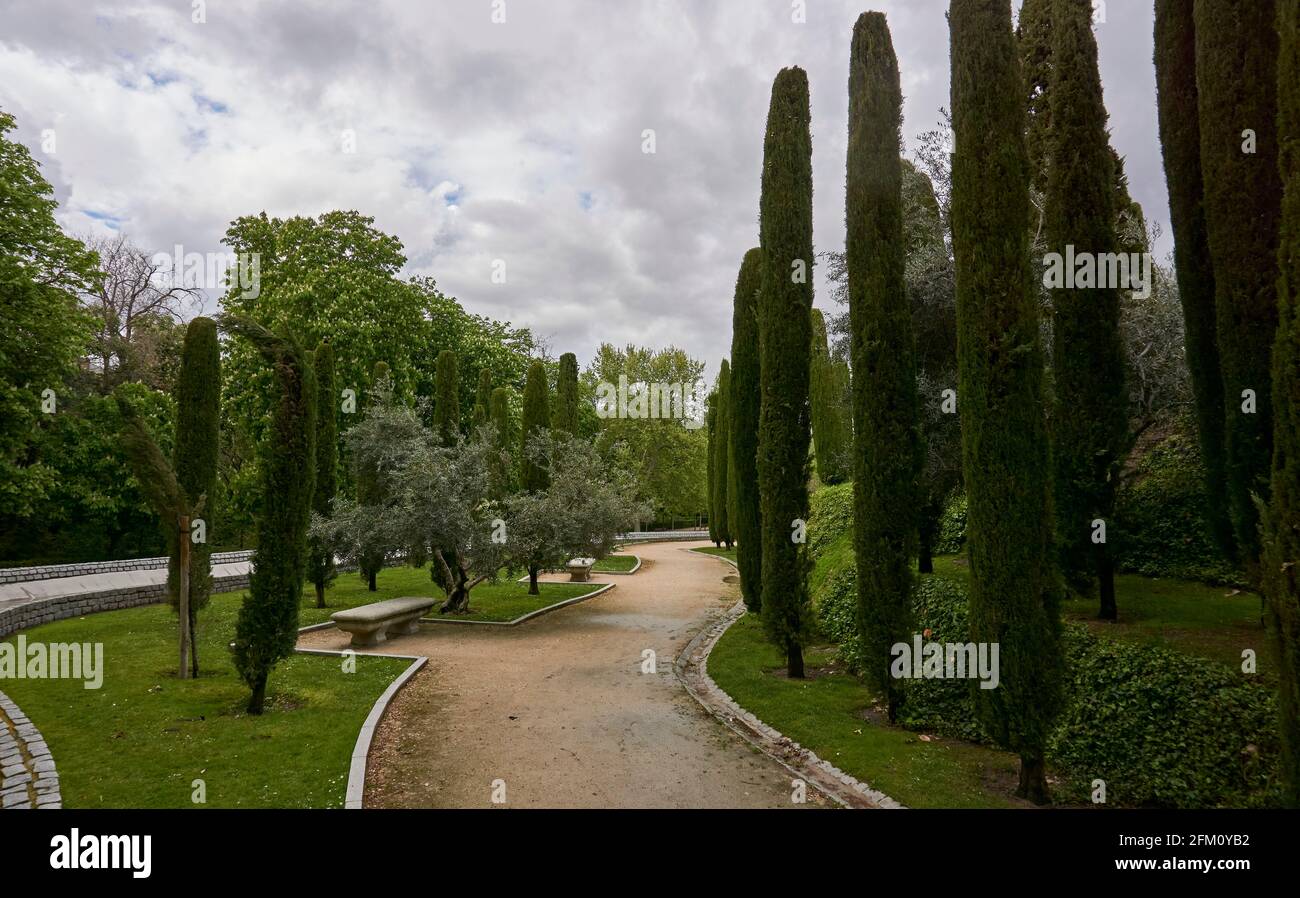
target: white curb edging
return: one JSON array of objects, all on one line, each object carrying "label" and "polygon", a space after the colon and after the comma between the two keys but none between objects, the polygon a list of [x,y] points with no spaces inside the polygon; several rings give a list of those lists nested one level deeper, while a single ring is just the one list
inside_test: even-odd
[{"label": "white curb edging", "polygon": [[[844,808],[901,809],[905,806],[840,769],[782,734],[743,708],[713,681],[707,671],[707,660],[718,640],[747,610],[743,600],[730,608],[723,616],[696,635],[674,662],[674,672],[687,691],[710,714],[797,777],[813,785]],[[724,556],[712,555],[736,568],[737,564]]]},{"label": "white curb edging", "polygon": [[616,584],[605,584],[591,592],[555,603],[533,611],[509,621],[494,621],[439,618],[419,618],[421,623],[460,625],[465,626],[486,626],[509,627],[516,626],[535,618],[574,604],[586,601],[615,588]]},{"label": "white curb edging", "polygon": [[351,760],[345,796],[345,809],[363,809],[368,755],[375,733],[391,700],[410,678],[427,663],[429,657],[369,652],[356,652],[315,649],[296,649],[299,654],[340,657],[350,654],[357,657],[368,657],[407,660],[412,662],[387,688],[375,703],[359,732]]}]

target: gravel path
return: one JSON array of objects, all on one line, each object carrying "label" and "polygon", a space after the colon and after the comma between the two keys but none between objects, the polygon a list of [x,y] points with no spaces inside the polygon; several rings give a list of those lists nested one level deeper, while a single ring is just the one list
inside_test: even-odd
[{"label": "gravel path", "polygon": [[[420,634],[393,640],[380,648],[386,652],[427,655],[431,662],[395,697],[377,733],[371,753],[365,805],[369,807],[491,807],[503,791],[507,807],[607,807],[724,808],[825,806],[826,798],[809,788],[806,804],[793,804],[791,774],[705,713],[686,692],[673,674],[673,662],[695,634],[722,615],[739,597],[733,573],[712,558],[688,551],[702,542],[636,545],[644,566],[633,576],[593,576],[594,582],[616,582],[616,590],[513,628],[424,625]],[[303,635],[302,648],[346,648],[346,634],[325,630]],[[655,652],[655,673],[641,673],[646,650]]]}]

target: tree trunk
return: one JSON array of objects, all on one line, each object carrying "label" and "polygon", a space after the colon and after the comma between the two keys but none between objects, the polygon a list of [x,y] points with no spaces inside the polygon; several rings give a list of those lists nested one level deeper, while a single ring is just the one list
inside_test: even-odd
[{"label": "tree trunk", "polygon": [[259,715],[263,713],[267,681],[269,675],[269,671],[264,671],[258,677],[252,688],[252,692],[247,709],[247,713],[254,715]]},{"label": "tree trunk", "polygon": [[529,568],[529,595],[540,595],[538,583],[538,578],[539,568],[531,566]]},{"label": "tree trunk", "polygon": [[316,607],[321,609],[326,608],[325,595],[325,587],[323,579],[315,581],[316,601]]},{"label": "tree trunk", "polygon": [[1099,583],[1100,603],[1099,619],[1113,622],[1117,621],[1118,615],[1115,592],[1114,570],[1108,548],[1105,543],[1097,545],[1097,570]]},{"label": "tree trunk", "polygon": [[178,606],[178,620],[180,632],[179,661],[179,679],[189,679],[190,624],[191,620],[189,597],[190,589],[190,549],[189,516],[182,514],[178,518],[179,531],[178,535],[179,560],[178,585],[179,589]]},{"label": "tree trunk", "polygon": [[1019,783],[1016,793],[1018,797],[1024,798],[1037,805],[1044,805],[1050,803],[1050,795],[1047,787],[1045,775],[1045,765],[1042,757],[1033,757],[1021,755]]},{"label": "tree trunk", "polygon": [[451,590],[447,592],[447,598],[439,609],[440,613],[455,613],[460,614],[469,612],[469,590],[463,581],[455,583]]},{"label": "tree trunk", "polygon": [[932,550],[927,541],[923,540],[919,543],[918,562],[918,572],[922,574],[930,574],[934,572]]},{"label": "tree trunk", "polygon": [[376,576],[377,578],[377,571],[373,570],[368,571],[368,590],[372,592],[377,591]]},{"label": "tree trunk", "polygon": [[189,643],[191,663],[191,678],[198,678],[199,674],[199,661],[197,651],[197,640],[196,636],[197,628],[197,608],[191,605],[189,612],[190,625],[189,630],[189,634],[190,638]]},{"label": "tree trunk", "polygon": [[805,679],[805,674],[804,661],[801,646],[792,642],[787,647],[787,674],[790,679]]},{"label": "tree trunk", "polygon": [[933,573],[933,554],[935,539],[938,532],[943,508],[942,502],[937,502],[930,500],[922,508],[919,516],[918,531],[918,573],[927,574]]}]

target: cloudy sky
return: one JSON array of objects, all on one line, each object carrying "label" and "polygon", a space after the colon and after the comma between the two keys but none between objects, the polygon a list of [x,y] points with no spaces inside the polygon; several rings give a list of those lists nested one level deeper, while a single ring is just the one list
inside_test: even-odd
[{"label": "cloudy sky", "polygon": [[[804,66],[811,84],[816,249],[842,250],[848,54],[853,21],[866,8],[886,11],[902,71],[907,152],[948,103],[948,34],[944,0],[469,0],[255,3],[232,0],[0,0],[0,107],[18,117],[18,137],[32,149],[57,192],[61,223],[74,234],[124,232],[149,251],[221,251],[220,239],[232,218],[264,210],[272,216],[315,215],[333,209],[358,209],[405,243],[410,274],[429,274],[472,311],[531,327],[558,352],[575,351],[584,366],[600,342],[678,345],[708,362],[710,373],[729,351],[731,295],[741,255],[756,243],[762,139],[771,80],[783,65]],[[1097,32],[1114,144],[1126,158],[1133,195],[1165,230],[1158,252],[1168,252],[1167,206],[1156,131],[1151,2],[1110,0]],[[492,283],[493,261],[505,261],[506,283]],[[654,130],[655,153],[643,153],[645,130]],[[832,307],[828,291],[819,285],[817,305]]]}]

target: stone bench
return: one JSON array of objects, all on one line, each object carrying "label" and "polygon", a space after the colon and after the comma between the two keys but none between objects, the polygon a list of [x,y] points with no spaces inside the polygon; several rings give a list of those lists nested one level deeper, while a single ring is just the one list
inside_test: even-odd
[{"label": "stone bench", "polygon": [[571,582],[589,582],[592,568],[596,562],[594,558],[583,557],[571,559],[567,564],[566,568],[570,574],[570,578]]},{"label": "stone bench", "polygon": [[330,616],[337,627],[352,635],[351,646],[356,647],[373,646],[384,642],[391,636],[417,634],[419,618],[430,612],[435,602],[433,598],[417,597],[400,597],[336,612]]}]

